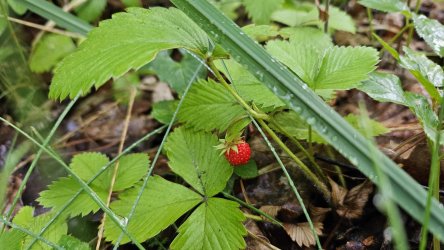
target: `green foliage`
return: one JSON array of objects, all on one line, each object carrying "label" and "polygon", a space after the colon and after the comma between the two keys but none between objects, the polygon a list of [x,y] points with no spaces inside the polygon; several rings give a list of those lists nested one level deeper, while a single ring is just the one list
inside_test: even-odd
[{"label": "green foliage", "polygon": [[208,133],[200,132],[196,132],[182,127],[175,130],[168,138],[165,148],[169,160],[169,165],[172,170],[181,177],[198,192],[203,195],[210,197],[218,193],[223,190],[233,171],[233,169],[225,158],[221,157],[215,147],[219,142],[217,137]]},{"label": "green foliage", "polygon": [[[311,3],[304,3],[297,5],[288,5],[283,8],[278,10],[273,13],[271,19],[274,21],[285,24],[292,27],[297,26],[304,26],[315,25],[322,29],[323,23],[319,19],[319,11],[315,5]],[[340,30],[348,32],[355,33],[356,30],[354,22],[350,16],[345,12],[334,6],[330,6],[329,11],[329,28],[335,30]]]},{"label": "green foliage", "polygon": [[[12,222],[36,234],[41,230],[52,217],[53,213],[47,213],[34,217],[34,208],[26,206],[21,208],[18,214],[14,218]],[[67,234],[67,227],[66,223],[62,220],[58,220],[49,227],[49,229],[41,236],[44,238],[52,242],[58,242],[62,236]],[[35,239],[31,236],[26,236],[22,238],[20,243],[21,249],[26,249],[30,246],[28,245]],[[53,249],[47,245],[43,242],[37,241],[31,249]],[[12,229],[9,235],[13,235],[18,238],[21,237],[16,233],[11,233],[17,229]],[[21,232],[20,235],[25,236]]]},{"label": "green foliage", "polygon": [[[137,87],[140,83],[139,75],[134,72],[130,72],[115,80],[114,81],[112,85],[113,91],[113,95],[115,100],[120,103],[128,104],[128,103],[130,99],[132,89]],[[136,94],[136,98],[138,97],[139,93],[137,90]]]},{"label": "green foliage", "polygon": [[436,20],[430,19],[422,15],[413,15],[413,19],[415,28],[417,33],[421,36],[434,51],[438,56],[443,57],[444,55],[444,46],[442,42],[444,39],[444,26]]},{"label": "green foliage", "polygon": [[234,60],[230,58],[229,60],[219,61],[216,62],[218,69],[226,75],[230,79],[231,79],[234,87],[241,97],[246,100],[254,103],[260,107],[267,109],[272,109],[284,106],[285,104],[275,95],[268,89],[255,77],[247,70]]},{"label": "green foliage", "polygon": [[[293,71],[313,89],[318,90],[327,89],[334,90],[356,88],[360,83],[368,78],[368,73],[373,71],[378,60],[378,55],[375,49],[368,47],[332,47],[329,38],[322,36],[317,32],[313,32],[311,36],[307,30],[302,30],[300,35],[296,30],[291,36],[289,41],[270,41],[266,47],[267,51]],[[312,38],[314,42],[307,42]]]},{"label": "green foliage", "polygon": [[270,20],[271,14],[281,6],[284,2],[284,0],[242,0],[243,3],[249,15],[252,19],[254,23],[259,24],[268,24]]},{"label": "green foliage", "polygon": [[399,0],[360,0],[359,2],[360,4],[373,9],[386,12],[396,12],[407,11],[409,10],[407,5],[403,2]]},{"label": "green foliage", "polygon": [[237,102],[231,94],[221,85],[211,80],[207,81],[200,80],[192,85],[186,99],[184,99],[178,115],[179,122],[184,122],[198,130],[211,131],[215,129],[222,131],[226,130],[233,121],[246,114],[246,112]]},{"label": "green foliage", "polygon": [[68,56],[56,67],[54,77],[50,89],[50,97],[64,99],[68,96],[72,98],[80,93],[84,95],[94,86],[97,88],[101,86],[112,77],[118,78],[131,69],[137,69],[154,59],[158,52],[164,50],[183,47],[203,57],[208,52],[208,38],[204,32],[182,12],[176,9],[154,8],[149,9],[133,8],[128,8],[126,13],[120,13],[114,14],[111,20],[102,21],[99,26],[90,32],[87,40],[80,45],[77,51]]},{"label": "green foliage", "polygon": [[[406,99],[409,106],[412,111],[416,116],[421,123],[423,127],[425,133],[430,140],[437,144],[436,139],[437,130],[439,122],[438,116],[432,110],[430,105],[425,97],[417,94],[411,93],[406,93]],[[439,144],[444,144],[444,138],[442,135]],[[441,130],[440,133],[444,133]]]},{"label": "green foliage", "polygon": [[63,235],[60,239],[58,243],[60,246],[66,249],[73,250],[89,250],[91,249],[87,243],[85,242],[83,242],[76,238],[69,235]]},{"label": "green foliage", "polygon": [[161,123],[165,124],[169,124],[178,105],[178,101],[176,100],[168,100],[166,101],[162,101],[158,102],[153,105],[153,109],[151,114],[155,119]]},{"label": "green foliage", "polygon": [[26,236],[26,234],[20,231],[13,229],[7,231],[3,231],[0,235],[0,247],[4,248],[8,247],[8,250],[22,250],[23,241]]},{"label": "green foliage", "polygon": [[20,2],[22,1],[16,0],[7,0],[8,5],[10,6],[13,11],[19,15],[23,15],[27,10],[27,7]]},{"label": "green foliage", "polygon": [[54,34],[45,34],[38,42],[33,49],[29,61],[29,65],[32,71],[39,73],[49,71],[62,59],[73,51],[77,48],[71,38],[62,35]]},{"label": "green foliage", "polygon": [[198,250],[203,249],[213,250],[238,249],[244,249],[246,246],[243,236],[247,234],[246,230],[241,223],[245,220],[244,214],[238,208],[238,204],[234,202],[218,198],[209,198],[206,202],[201,204],[185,222],[178,229],[179,234],[174,240],[171,245],[171,249],[194,249]]},{"label": "green foliage", "polygon": [[[119,160],[119,168],[117,174],[115,183],[113,187],[113,191],[120,191],[132,187],[137,181],[141,179],[147,169],[149,162],[148,156],[144,154],[131,154],[123,157]],[[73,177],[69,176],[61,178],[50,185],[47,190],[41,192],[38,200],[44,207],[51,207],[55,210],[59,210],[82,188]],[[93,177],[100,169],[109,163],[109,159],[105,155],[98,153],[84,153],[75,156],[72,160],[70,167],[82,180],[87,181]],[[83,191],[63,213],[72,217],[78,215],[84,216],[91,212],[97,212],[99,207],[90,197],[90,196]],[[104,202],[108,193],[114,169],[112,165],[93,181],[90,186]]]},{"label": "green foliage", "polygon": [[75,9],[77,16],[84,20],[88,22],[91,22],[96,20],[100,17],[106,6],[107,2],[106,0],[87,0],[87,1]]},{"label": "green foliage", "polygon": [[243,31],[249,36],[253,39],[259,42],[262,42],[279,35],[278,28],[277,26],[267,25],[259,25],[252,24],[242,27]]},{"label": "green foliage", "polygon": [[429,59],[422,53],[416,52],[407,47],[403,48],[405,55],[400,57],[400,65],[405,68],[411,71],[425,87],[430,86],[429,88],[438,87],[444,87],[444,72],[442,68]]},{"label": "green foliage", "polygon": [[[286,135],[301,140],[308,140],[309,136],[308,124],[301,119],[295,112],[280,112],[273,116],[272,127],[276,130],[281,132]],[[369,133],[361,126],[360,122],[361,117],[353,114],[350,114],[343,118],[352,126],[363,135],[368,135],[372,137],[380,135],[390,131],[380,123],[374,120],[369,119],[369,126],[373,127],[371,133]],[[312,141],[321,144],[328,144],[317,132],[312,132]]]},{"label": "green foliage", "polygon": [[126,7],[142,7],[142,3],[141,0],[122,0],[122,2],[125,6]]},{"label": "green foliage", "polygon": [[254,160],[250,160],[247,164],[240,166],[238,166],[234,168],[234,173],[243,179],[251,179],[256,177],[259,175],[257,166],[255,161]]},{"label": "green foliage", "polygon": [[[170,56],[168,52],[160,52],[157,56],[155,60],[150,64],[150,68],[152,68],[161,81],[168,83],[170,87],[174,89],[178,93],[182,95],[186,88],[189,81],[195,73],[196,70],[199,65],[199,61],[188,53],[182,53],[183,59],[179,62],[174,61]],[[206,70],[203,66],[197,74],[197,78],[204,78],[206,75]]]},{"label": "green foliage", "polygon": [[[142,242],[156,235],[161,231],[173,223],[185,213],[195,206],[202,200],[201,196],[183,186],[171,182],[157,176],[151,177],[132,218],[128,225],[128,230],[135,235],[136,239]],[[111,203],[111,209],[124,218],[130,212],[137,195],[142,185],[136,185],[135,188],[126,191],[119,195],[119,200]],[[115,243],[121,234],[121,230],[109,218],[106,222],[105,235],[107,239]],[[131,241],[125,236],[122,241],[122,244]]]},{"label": "green foliage", "polygon": [[360,90],[364,92],[374,99],[380,102],[391,102],[403,105],[408,106],[403,89],[402,90],[400,79],[395,75],[386,73],[374,72],[369,75],[369,79],[363,82],[358,88]]}]

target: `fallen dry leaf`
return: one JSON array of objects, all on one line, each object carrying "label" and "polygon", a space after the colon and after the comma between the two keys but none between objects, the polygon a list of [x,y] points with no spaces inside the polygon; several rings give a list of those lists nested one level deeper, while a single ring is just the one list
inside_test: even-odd
[{"label": "fallen dry leaf", "polygon": [[373,183],[366,181],[354,187],[350,190],[339,186],[337,183],[330,179],[330,183],[332,188],[332,201],[336,208],[337,214],[343,217],[350,219],[355,219],[361,217],[363,213],[363,209],[368,200],[369,196],[373,191]]},{"label": "fallen dry leaf", "polygon": [[[300,247],[305,246],[305,247],[309,247],[316,244],[315,238],[312,231],[311,230],[308,222],[304,222],[302,223],[292,224],[288,223],[284,223],[284,228],[287,233],[293,241],[297,243]],[[323,223],[319,222],[314,222],[313,224],[317,235],[321,235],[322,233],[323,227]]]},{"label": "fallen dry leaf", "polygon": [[315,207],[311,207],[310,210],[310,217],[312,221],[317,222],[323,222],[327,213],[332,210],[330,209],[332,208]]},{"label": "fallen dry leaf", "polygon": [[281,206],[267,205],[265,205],[260,207],[260,210],[269,215],[273,217],[277,217],[276,216],[280,210],[281,208]]}]

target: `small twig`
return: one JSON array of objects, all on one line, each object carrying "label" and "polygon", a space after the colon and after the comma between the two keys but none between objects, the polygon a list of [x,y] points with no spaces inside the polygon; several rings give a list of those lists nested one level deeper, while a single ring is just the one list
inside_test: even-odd
[{"label": "small twig", "polygon": [[265,246],[272,250],[279,250],[281,249],[277,247],[266,241],[260,237],[251,232],[252,231],[247,230],[248,234],[253,238],[258,241]]},{"label": "small twig", "polygon": [[[10,21],[40,30],[49,32],[66,36],[76,38],[84,38],[84,36],[80,34],[72,32],[61,30],[56,28],[46,27],[43,25],[38,24],[30,22],[15,18],[7,16],[6,18]],[[3,15],[0,16],[4,17]]]},{"label": "small twig", "polygon": [[[124,144],[127,134],[131,116],[132,111],[137,91],[135,87],[131,89],[129,104],[122,134],[121,133],[121,138],[118,150],[118,154],[121,154],[123,150]],[[119,167],[119,165],[120,161],[117,161],[115,166],[114,169],[109,189],[106,204],[108,208],[110,203],[113,189],[116,179]],[[105,227],[106,214],[104,214],[101,224],[99,229],[97,242],[96,246],[96,250],[100,250],[100,246],[103,236],[104,227]]]}]

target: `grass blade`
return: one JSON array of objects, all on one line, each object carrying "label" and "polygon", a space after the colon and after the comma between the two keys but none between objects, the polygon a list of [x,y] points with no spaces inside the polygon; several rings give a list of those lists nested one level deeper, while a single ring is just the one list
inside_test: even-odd
[{"label": "grass blade", "polygon": [[[245,35],[237,25],[217,10],[212,4],[204,0],[171,0],[175,5],[181,9],[203,29],[218,43],[232,55],[235,60],[248,67],[248,70],[252,73],[296,112],[309,124],[327,141],[354,164],[364,174],[374,182],[378,179],[373,167],[374,161],[372,156],[367,153],[375,150],[375,158],[381,170],[387,177],[393,188],[392,199],[414,218],[422,222],[426,205],[427,193],[421,186],[374,146],[368,144],[367,140],[353,128],[339,115],[312,91],[308,88],[306,84],[275,60],[258,44]],[[431,206],[431,218],[429,228],[439,239],[444,240],[444,208],[434,199]]]}]

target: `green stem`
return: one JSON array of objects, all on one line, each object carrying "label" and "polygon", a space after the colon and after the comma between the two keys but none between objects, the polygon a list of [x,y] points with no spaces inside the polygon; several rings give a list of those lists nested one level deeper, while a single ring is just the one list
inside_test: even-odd
[{"label": "green stem", "polygon": [[251,106],[246,103],[243,99],[244,98],[240,97],[230,84],[228,84],[220,73],[219,71],[212,60],[209,60],[208,64],[210,67],[215,76],[219,81],[232,95],[254,118],[258,119],[269,120],[269,116],[267,114],[263,113],[259,113],[251,108]]},{"label": "green stem", "polygon": [[[347,187],[346,182],[343,175],[341,168],[337,165],[333,165],[335,168],[336,172],[338,176],[338,178],[342,186],[346,188]],[[335,157],[331,148],[328,144],[326,147],[326,150],[328,155],[331,159],[335,160]]]},{"label": "green stem", "polygon": [[369,20],[370,36],[370,40],[373,41],[373,36],[370,34],[374,33],[373,18],[372,10],[370,8],[366,8],[367,12],[368,20]]},{"label": "green stem", "polygon": [[[409,30],[407,41],[407,47],[409,46],[413,38],[414,27],[412,24]],[[422,3],[422,0],[417,0],[415,8],[415,14],[417,14]],[[410,18],[406,18],[406,25],[409,24],[410,24],[411,20]]]}]

